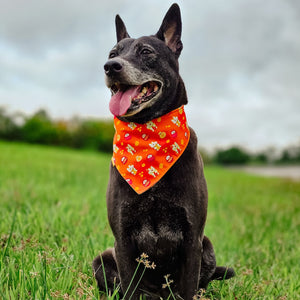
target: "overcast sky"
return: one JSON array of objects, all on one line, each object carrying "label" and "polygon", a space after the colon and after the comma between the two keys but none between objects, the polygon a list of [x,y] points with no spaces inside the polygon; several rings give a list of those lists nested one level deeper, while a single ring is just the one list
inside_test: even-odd
[{"label": "overcast sky", "polygon": [[[184,46],[180,59],[180,71],[187,88],[189,103],[186,109],[190,125],[197,131],[199,144],[207,148],[237,144],[243,145],[251,149],[259,149],[270,145],[282,146],[300,141],[300,0],[294,0],[182,0],[178,0],[182,12],[183,32],[182,39]],[[0,106],[5,106],[11,111],[19,110],[29,114],[43,107],[55,118],[62,117],[68,118],[74,115],[101,117],[110,117],[108,106],[110,94],[104,83],[103,67],[109,51],[116,43],[114,23],[114,18],[117,13],[121,15],[131,36],[137,37],[156,33],[167,10],[174,1],[163,0],[111,0],[107,1],[45,0],[0,0]]]}]

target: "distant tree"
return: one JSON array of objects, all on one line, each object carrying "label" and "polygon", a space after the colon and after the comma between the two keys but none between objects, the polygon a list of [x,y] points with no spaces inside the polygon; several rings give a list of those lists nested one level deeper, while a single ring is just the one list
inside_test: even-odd
[{"label": "distant tree", "polygon": [[258,155],[253,156],[253,161],[255,162],[262,163],[266,163],[268,161],[268,157],[266,153],[262,152],[260,153],[256,154]]},{"label": "distant tree", "polygon": [[72,139],[73,141],[73,146],[76,148],[87,148],[107,152],[112,152],[112,144],[114,132],[114,129],[112,121],[83,120],[85,121],[79,122],[75,131],[73,131]]},{"label": "distant tree", "polygon": [[8,140],[16,140],[20,139],[20,128],[14,121],[12,117],[7,114],[5,108],[1,107],[0,108],[0,138]]},{"label": "distant tree", "polygon": [[22,136],[23,140],[30,143],[34,143],[49,144],[51,145],[56,144],[56,130],[52,123],[52,122],[45,110],[40,110],[31,117],[26,120],[22,128]]},{"label": "distant tree", "polygon": [[33,117],[46,122],[47,121],[51,122],[51,119],[49,115],[46,110],[42,109],[38,110],[33,116]]},{"label": "distant tree", "polygon": [[226,165],[235,164],[246,164],[250,159],[250,157],[248,153],[237,147],[232,147],[226,150],[218,150],[215,156],[215,161],[220,164]]},{"label": "distant tree", "polygon": [[283,150],[280,157],[276,162],[279,163],[299,163],[300,161],[300,145],[295,145],[287,147]]},{"label": "distant tree", "polygon": [[212,163],[213,159],[212,155],[205,149],[204,148],[200,148],[199,151],[201,155],[202,159],[204,163],[204,164],[208,164]]},{"label": "distant tree", "polygon": [[279,160],[281,162],[290,162],[292,159],[290,155],[288,150],[284,150],[282,153],[282,154]]},{"label": "distant tree", "polygon": [[68,122],[66,121],[61,120],[53,122],[53,125],[55,133],[55,140],[53,141],[55,145],[63,146],[72,147],[72,135],[68,125]]}]

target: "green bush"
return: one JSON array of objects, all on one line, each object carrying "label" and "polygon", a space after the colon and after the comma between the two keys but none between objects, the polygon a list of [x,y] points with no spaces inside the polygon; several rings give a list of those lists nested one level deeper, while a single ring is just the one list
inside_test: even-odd
[{"label": "green bush", "polygon": [[55,127],[53,125],[50,120],[46,120],[42,119],[38,116],[33,116],[33,117],[27,120],[22,128],[22,135],[24,142],[35,143],[52,145],[56,144],[56,137],[57,135]]},{"label": "green bush", "polygon": [[9,115],[6,114],[5,109],[0,107],[0,138],[8,140],[16,140],[20,139],[20,137],[21,133],[20,128]]},{"label": "green bush", "polygon": [[288,164],[299,163],[300,161],[300,146],[293,146],[295,147],[288,148],[283,150],[280,157],[276,162],[277,163],[284,164]]},{"label": "green bush", "polygon": [[241,149],[237,147],[232,147],[226,150],[218,150],[215,156],[215,162],[221,164],[225,165],[236,164],[245,164],[250,161],[250,156],[244,151]]},{"label": "green bush", "polygon": [[268,157],[266,153],[260,153],[255,156],[253,158],[254,161],[260,163],[267,163],[268,161]]},{"label": "green bush", "polygon": [[72,141],[73,147],[78,148],[84,148],[107,152],[112,152],[112,145],[114,133],[113,121],[104,121],[86,120],[81,122],[81,123],[78,127],[73,133],[72,137]]}]

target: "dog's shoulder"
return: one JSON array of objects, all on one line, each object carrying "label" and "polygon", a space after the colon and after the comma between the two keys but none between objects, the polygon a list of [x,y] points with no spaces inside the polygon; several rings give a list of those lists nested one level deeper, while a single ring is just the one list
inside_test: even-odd
[{"label": "dog's shoulder", "polygon": [[198,151],[198,139],[196,134],[193,128],[189,126],[190,136],[190,138],[188,146],[186,150],[187,151]]}]

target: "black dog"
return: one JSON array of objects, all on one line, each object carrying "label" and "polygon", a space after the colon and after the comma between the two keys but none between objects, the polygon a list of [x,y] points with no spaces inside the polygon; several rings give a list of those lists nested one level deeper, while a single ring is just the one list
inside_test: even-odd
[{"label": "black dog", "polygon": [[[216,279],[228,279],[235,275],[232,268],[217,267],[212,243],[203,235],[207,212],[207,189],[203,171],[203,164],[197,148],[197,137],[190,127],[190,136],[188,144],[178,160],[156,184],[141,194],[137,193],[120,174],[115,165],[111,165],[107,196],[108,217],[115,239],[115,247],[108,249],[94,260],[93,267],[99,290],[105,291],[105,282],[101,263],[104,263],[107,287],[110,291],[121,282],[120,294],[126,299],[139,299],[140,294],[147,295],[147,299],[167,298],[169,294],[168,288],[163,288],[167,273],[172,281],[171,288],[177,299],[191,300],[200,288],[206,288],[210,281]],[[105,65],[106,83],[113,93],[109,108],[118,119],[129,124],[144,124],[156,118],[162,117],[186,104],[187,98],[185,87],[178,70],[178,59],[182,49],[181,34],[181,18],[178,4],[173,4],[167,13],[157,34],[136,39],[130,38],[121,17],[116,16],[117,45],[111,50],[108,61]],[[145,252],[149,260],[156,264],[150,264],[139,282],[143,268],[139,268],[131,284],[130,283],[138,263],[136,259],[140,257]],[[141,259],[146,265],[150,263],[143,255]]]}]

